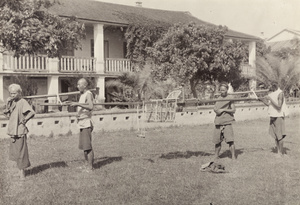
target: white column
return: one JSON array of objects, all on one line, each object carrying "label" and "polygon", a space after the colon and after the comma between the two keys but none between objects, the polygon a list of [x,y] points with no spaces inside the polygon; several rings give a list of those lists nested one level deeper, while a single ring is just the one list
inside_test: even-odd
[{"label": "white column", "polygon": [[4,95],[4,83],[3,78],[4,78],[2,74],[0,74],[0,103],[5,102]]},{"label": "white column", "polygon": [[57,73],[59,70],[59,59],[57,58],[48,58],[48,62],[47,67],[50,73]]},{"label": "white column", "polygon": [[105,77],[103,76],[99,76],[101,77],[96,78],[96,87],[99,87],[99,92],[98,96],[96,100],[98,101],[96,102],[105,102]]},{"label": "white column", "polygon": [[104,65],[104,25],[102,24],[94,24],[94,56],[96,59],[96,72],[100,74],[104,74],[105,70]]},{"label": "white column", "polygon": [[4,62],[3,61],[3,55],[0,51],[0,71],[3,71]]},{"label": "white column", "polygon": [[[4,85],[3,78],[3,74],[0,74],[0,103],[3,102],[5,102],[4,95]],[[0,71],[3,71],[3,55],[4,54],[0,53]]]},{"label": "white column", "polygon": [[[47,85],[48,93],[47,93],[48,95],[52,94],[56,94],[55,95],[59,93],[59,77],[57,76],[48,76],[47,81]],[[57,102],[57,98],[55,97],[50,97],[48,99],[50,104],[51,103],[55,103]],[[57,110],[58,107],[56,106],[49,106],[49,111]]]},{"label": "white column", "polygon": [[[253,77],[257,76],[256,75],[256,42],[254,41],[250,42],[249,43],[249,65],[251,65],[251,66],[254,70]],[[249,85],[250,89],[254,89],[255,90],[257,86],[256,80],[253,78],[252,78],[249,83]]]}]

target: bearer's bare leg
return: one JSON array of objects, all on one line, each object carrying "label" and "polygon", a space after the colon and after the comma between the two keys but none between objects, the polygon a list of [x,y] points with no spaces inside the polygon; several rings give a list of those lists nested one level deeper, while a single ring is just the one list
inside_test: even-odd
[{"label": "bearer's bare leg", "polygon": [[217,144],[215,144],[215,159],[218,159],[219,157],[220,152],[221,148],[221,142]]},{"label": "bearer's bare leg", "polygon": [[283,139],[282,139],[278,141],[278,145],[279,149],[278,151],[282,157],[284,155],[283,144]]},{"label": "bearer's bare leg", "polygon": [[86,160],[88,161],[89,169],[93,169],[94,157],[94,153],[92,149],[90,150],[85,150],[84,153]]},{"label": "bearer's bare leg", "polygon": [[275,139],[275,142],[277,150],[278,156],[282,157],[283,155],[282,149],[283,145],[283,141],[281,140]]},{"label": "bearer's bare leg", "polygon": [[233,160],[238,159],[236,157],[235,150],[235,146],[233,140],[232,142],[228,142],[229,146],[229,149],[231,153],[232,157]]},{"label": "bearer's bare leg", "polygon": [[20,169],[19,172],[19,176],[21,180],[24,180],[25,178],[25,170],[24,169]]}]

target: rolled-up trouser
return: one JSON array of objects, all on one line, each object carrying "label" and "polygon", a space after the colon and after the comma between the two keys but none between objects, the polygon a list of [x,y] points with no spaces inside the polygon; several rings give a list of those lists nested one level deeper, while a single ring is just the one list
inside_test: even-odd
[{"label": "rolled-up trouser", "polygon": [[228,125],[215,125],[215,128],[213,136],[213,140],[212,140],[214,144],[218,144],[224,140],[225,140],[226,143],[233,142],[234,140],[234,135],[233,128],[231,124],[226,124]]},{"label": "rolled-up trouser", "polygon": [[285,129],[285,122],[284,117],[271,117],[270,119],[269,134],[275,139],[280,140],[284,138],[285,138],[286,134]]}]

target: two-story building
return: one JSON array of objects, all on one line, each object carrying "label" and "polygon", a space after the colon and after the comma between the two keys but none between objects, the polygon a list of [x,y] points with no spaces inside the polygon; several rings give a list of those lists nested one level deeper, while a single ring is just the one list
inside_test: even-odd
[{"label": "two-story building", "polygon": [[[152,9],[134,6],[129,6],[86,0],[59,0],[60,3],[53,6],[49,11],[62,17],[68,17],[75,16],[86,25],[86,37],[82,42],[82,50],[66,50],[61,59],[53,58],[49,58],[45,55],[29,56],[23,56],[18,59],[7,53],[0,54],[0,102],[8,97],[7,87],[11,76],[21,75],[25,74],[38,83],[38,94],[56,94],[62,92],[67,92],[68,88],[65,80],[72,77],[85,76],[93,77],[96,85],[100,88],[99,101],[105,101],[105,84],[106,80],[113,78],[123,72],[132,72],[131,62],[126,57],[126,42],[124,35],[129,24],[124,15],[134,15],[153,20],[161,21],[173,24],[194,22],[200,24],[211,25],[210,23],[202,21],[187,12]],[[226,33],[226,39],[237,39],[249,43],[249,64],[244,66],[243,73],[252,75],[255,70],[255,64],[256,42],[260,38],[231,30]]]}]

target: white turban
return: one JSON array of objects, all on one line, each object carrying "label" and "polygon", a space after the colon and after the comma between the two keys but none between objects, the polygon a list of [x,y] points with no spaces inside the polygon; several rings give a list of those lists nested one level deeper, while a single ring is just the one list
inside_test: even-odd
[{"label": "white turban", "polygon": [[18,84],[11,84],[10,86],[9,84],[8,90],[11,91],[12,89],[20,93],[22,92],[22,89],[20,85]]}]

